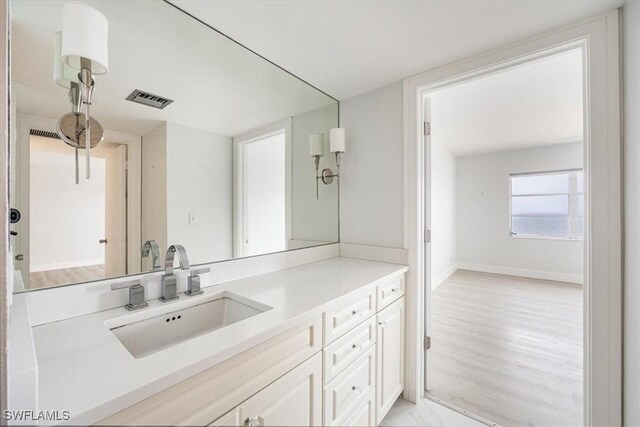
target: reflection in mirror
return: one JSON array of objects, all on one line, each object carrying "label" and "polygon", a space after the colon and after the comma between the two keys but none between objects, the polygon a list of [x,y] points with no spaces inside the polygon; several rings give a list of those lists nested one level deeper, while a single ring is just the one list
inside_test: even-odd
[{"label": "reflection in mirror", "polygon": [[[338,185],[320,183],[317,199],[314,161],[309,156],[309,135],[324,134],[325,152],[329,154],[329,130],[338,126],[338,103],[334,99],[166,3],[142,1],[83,1],[108,19],[108,73],[95,76],[90,115],[105,129],[101,143],[91,147],[91,178],[86,180],[85,149],[76,150],[61,140],[56,127],[59,118],[73,110],[68,89],[54,82],[54,65],[61,49],[56,46],[56,33],[63,29],[63,1],[11,1],[12,124],[11,135],[11,206],[21,211],[22,219],[11,228],[18,233],[11,241],[25,290],[96,280],[161,269],[166,248],[173,244],[183,244],[193,265],[336,242],[338,238]],[[335,157],[320,157],[320,169],[335,168]],[[76,185],[76,152],[79,152],[79,179]]]}]

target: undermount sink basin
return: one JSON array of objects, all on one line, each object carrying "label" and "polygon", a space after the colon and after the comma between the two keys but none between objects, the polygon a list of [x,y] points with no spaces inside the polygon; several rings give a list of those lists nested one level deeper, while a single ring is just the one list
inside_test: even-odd
[{"label": "undermount sink basin", "polygon": [[271,307],[243,297],[228,292],[224,292],[201,303],[145,319],[109,328],[111,331],[135,358],[140,358],[185,341],[195,337],[246,319],[271,309]]}]

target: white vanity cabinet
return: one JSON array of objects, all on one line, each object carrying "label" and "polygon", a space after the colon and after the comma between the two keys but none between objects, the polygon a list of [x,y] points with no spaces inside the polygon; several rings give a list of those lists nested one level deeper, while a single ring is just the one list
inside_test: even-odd
[{"label": "white vanity cabinet", "polygon": [[379,424],[402,392],[404,388],[404,370],[405,314],[405,299],[403,296],[377,314],[377,363],[376,396],[377,425]]},{"label": "white vanity cabinet", "polygon": [[324,426],[378,425],[387,413],[404,388],[404,338],[405,330],[404,291],[404,273],[382,283],[365,295],[355,297],[326,312],[324,326],[325,345],[323,349],[325,390],[324,395]]},{"label": "white vanity cabinet", "polygon": [[322,426],[322,357],[319,353],[265,388],[231,411],[209,425],[213,426]]},{"label": "white vanity cabinet", "polygon": [[322,315],[304,322],[211,368],[104,419],[99,424],[112,425],[289,426],[346,426],[379,425],[404,388],[405,280],[401,273],[342,298],[325,309]]}]

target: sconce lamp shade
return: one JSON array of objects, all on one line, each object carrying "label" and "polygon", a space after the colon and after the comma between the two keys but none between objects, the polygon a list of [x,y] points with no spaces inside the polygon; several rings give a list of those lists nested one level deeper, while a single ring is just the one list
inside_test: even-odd
[{"label": "sconce lamp shade", "polygon": [[91,73],[96,74],[106,74],[108,70],[108,20],[101,12],[85,4],[79,3],[68,3],[63,6],[63,24],[61,53],[62,59],[67,65],[76,69],[81,70],[81,57],[91,61]]},{"label": "sconce lamp shade", "polygon": [[77,71],[65,64],[62,60],[61,54],[62,32],[56,32],[54,40],[54,81],[59,85],[65,88],[70,88],[72,82],[78,82]]},{"label": "sconce lamp shade", "polygon": [[321,157],[324,156],[324,134],[315,133],[310,135],[310,157],[319,156]]},{"label": "sconce lamp shade", "polygon": [[330,152],[335,153],[339,152],[340,153],[344,153],[346,148],[345,137],[345,128],[331,128],[330,131]]}]

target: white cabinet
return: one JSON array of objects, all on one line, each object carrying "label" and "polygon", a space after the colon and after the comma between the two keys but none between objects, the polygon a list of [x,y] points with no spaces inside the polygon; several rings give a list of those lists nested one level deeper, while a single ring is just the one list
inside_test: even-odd
[{"label": "white cabinet", "polygon": [[365,320],[376,312],[376,290],[373,289],[365,293],[360,293],[358,296],[350,298],[327,309],[324,315],[324,345],[327,345]]},{"label": "white cabinet", "polygon": [[348,367],[339,375],[326,385],[324,395],[324,424],[327,426],[340,426],[344,425],[346,420],[354,413],[375,389],[376,373],[375,352],[375,348],[372,347],[356,361]]},{"label": "white cabinet", "polygon": [[240,418],[243,424],[249,426],[322,426],[322,354],[320,352],[255,395],[240,406]]},{"label": "white cabinet", "polygon": [[375,417],[375,393],[371,392],[367,399],[360,404],[346,420],[342,426],[351,427],[373,426],[377,425]]},{"label": "white cabinet", "polygon": [[241,425],[240,416],[240,407],[236,407],[231,411],[224,415],[208,425],[207,427],[230,426],[237,426]]},{"label": "white cabinet", "polygon": [[211,423],[209,426],[322,426],[322,355],[319,353],[280,378],[253,396],[233,410]]},{"label": "white cabinet", "polygon": [[404,297],[402,297],[377,314],[378,323],[377,336],[377,365],[376,398],[376,419],[379,424],[402,392],[404,387],[404,348],[405,320]]},{"label": "white cabinet", "polygon": [[324,382],[327,383],[356,360],[370,348],[375,345],[375,340],[377,328],[376,317],[371,315],[370,319],[359,325],[323,349],[324,357]]},{"label": "white cabinet", "polygon": [[129,425],[296,426],[342,426],[379,425],[404,388],[405,281],[402,274],[356,292],[328,307],[323,314],[300,324],[281,334],[111,416],[101,421],[102,425]]}]

